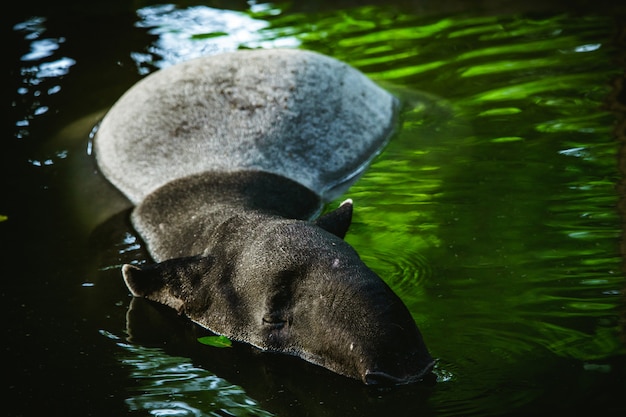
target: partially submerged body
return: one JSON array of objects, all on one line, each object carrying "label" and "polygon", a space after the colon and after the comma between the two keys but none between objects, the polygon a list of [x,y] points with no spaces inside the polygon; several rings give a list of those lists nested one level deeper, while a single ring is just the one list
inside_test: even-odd
[{"label": "partially submerged body", "polygon": [[333,212],[312,221],[324,200],[334,196],[363,170],[387,140],[395,122],[395,99],[360,73],[340,62],[309,51],[245,51],[192,61],[152,75],[127,92],[104,119],[96,138],[96,156],[104,175],[136,205],[131,220],[157,263],[143,268],[127,265],[122,270],[131,293],[168,305],[208,329],[265,350],[293,355],[369,384],[414,382],[430,371],[433,363],[418,329],[404,304],[343,239],[351,222],[352,205],[349,201]]}]

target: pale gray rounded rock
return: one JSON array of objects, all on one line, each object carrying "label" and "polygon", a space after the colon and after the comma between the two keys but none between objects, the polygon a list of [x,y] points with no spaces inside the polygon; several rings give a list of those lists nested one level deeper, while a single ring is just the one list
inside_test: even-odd
[{"label": "pale gray rounded rock", "polygon": [[340,61],[314,52],[290,49],[239,51],[195,59],[153,73],[128,90],[112,107],[101,122],[95,138],[95,152],[98,163],[105,176],[135,204],[157,188],[173,180],[207,171],[230,172],[245,170],[259,170],[281,175],[298,182],[325,198],[336,188],[357,176],[385,144],[395,126],[396,99],[357,70]]}]

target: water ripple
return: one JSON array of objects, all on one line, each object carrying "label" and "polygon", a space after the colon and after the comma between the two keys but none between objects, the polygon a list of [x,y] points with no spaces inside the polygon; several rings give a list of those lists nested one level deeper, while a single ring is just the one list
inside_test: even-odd
[{"label": "water ripple", "polygon": [[370,261],[375,262],[377,271],[401,298],[405,298],[409,303],[411,298],[418,298],[422,292],[424,283],[428,281],[431,276],[433,271],[428,259],[424,256],[414,252],[402,253],[397,253],[390,257],[388,253],[378,253],[375,251],[363,259],[367,262]]}]

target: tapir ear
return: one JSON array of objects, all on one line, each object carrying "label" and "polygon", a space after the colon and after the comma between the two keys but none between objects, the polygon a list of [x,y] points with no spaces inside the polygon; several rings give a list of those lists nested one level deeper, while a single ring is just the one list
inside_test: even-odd
[{"label": "tapir ear", "polygon": [[150,273],[150,269],[146,269],[130,264],[125,264],[122,268],[123,279],[134,297],[144,297],[148,294],[153,292],[159,289],[165,285],[159,274]]},{"label": "tapir ear", "polygon": [[172,259],[143,267],[127,264],[122,267],[123,278],[132,295],[138,297],[144,297],[178,309],[182,303],[182,300],[189,296],[186,292],[193,291],[199,284],[203,276],[205,276],[213,263],[213,258],[205,256],[195,256]]},{"label": "tapir ear", "polygon": [[319,227],[337,236],[342,239],[344,238],[350,226],[352,219],[353,207],[353,203],[351,199],[348,199],[341,203],[340,207],[335,210],[324,215],[317,219],[314,223]]},{"label": "tapir ear", "polygon": [[141,270],[139,267],[129,264],[124,264],[122,267],[122,275],[125,282],[127,286],[131,292],[133,296],[138,297],[143,297],[143,292],[138,289],[136,283],[137,279],[136,276],[141,274]]}]

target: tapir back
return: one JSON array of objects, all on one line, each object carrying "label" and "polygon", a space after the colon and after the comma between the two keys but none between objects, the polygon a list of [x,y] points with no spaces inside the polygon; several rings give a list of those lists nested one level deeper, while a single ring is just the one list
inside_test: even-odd
[{"label": "tapir back", "polygon": [[156,72],[135,85],[110,109],[97,131],[95,149],[99,165],[105,176],[135,204],[157,188],[173,180],[206,171],[229,172],[254,169],[282,175],[307,187],[323,197],[334,198],[332,190],[359,174],[383,146],[394,128],[395,98],[352,67],[332,58],[308,51],[280,50],[241,51],[191,60]]}]

